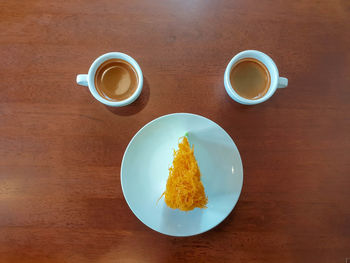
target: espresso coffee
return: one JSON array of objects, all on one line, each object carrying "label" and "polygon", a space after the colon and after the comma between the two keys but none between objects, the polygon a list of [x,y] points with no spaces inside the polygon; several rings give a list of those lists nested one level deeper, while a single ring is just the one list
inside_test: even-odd
[{"label": "espresso coffee", "polygon": [[237,62],[232,68],[230,75],[230,79],[231,85],[238,95],[242,97],[247,99],[254,100],[261,98],[266,94],[270,86],[270,75],[268,70],[265,65],[261,62],[253,58],[246,58]]},{"label": "espresso coffee", "polygon": [[110,101],[121,101],[131,97],[136,90],[139,82],[137,73],[131,64],[121,59],[110,59],[101,64],[98,68],[95,75],[95,85],[96,89],[100,96]]}]

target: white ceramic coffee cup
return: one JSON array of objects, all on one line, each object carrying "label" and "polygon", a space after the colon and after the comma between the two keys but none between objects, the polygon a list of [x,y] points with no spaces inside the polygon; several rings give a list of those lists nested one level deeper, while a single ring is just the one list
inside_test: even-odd
[{"label": "white ceramic coffee cup", "polygon": [[[102,103],[106,105],[114,107],[118,107],[125,106],[135,101],[139,96],[142,90],[143,84],[143,75],[140,67],[136,61],[131,57],[123,53],[117,52],[111,52],[103,55],[97,58],[92,64],[87,74],[78,74],[76,80],[78,84],[84,86],[88,86],[91,93],[94,97],[96,99]],[[138,76],[138,85],[135,91],[131,96],[124,100],[120,101],[111,101],[104,98],[97,92],[95,85],[95,77],[96,71],[101,64],[106,61],[111,59],[120,59],[125,61],[132,65],[133,68],[135,69]]]},{"label": "white ceramic coffee cup", "polygon": [[[269,99],[275,92],[277,88],[283,88],[287,87],[288,83],[288,79],[283,77],[279,77],[279,73],[276,65],[272,59],[267,55],[259,51],[253,50],[247,50],[239,53],[233,57],[226,68],[224,76],[224,83],[226,91],[231,98],[236,101],[242,104],[248,105],[252,105],[260,103],[265,101]],[[240,96],[236,92],[232,87],[230,80],[230,75],[232,68],[236,63],[245,58],[253,58],[260,61],[265,65],[269,72],[271,80],[270,82],[270,86],[268,90],[264,96],[258,99],[247,99]]]}]

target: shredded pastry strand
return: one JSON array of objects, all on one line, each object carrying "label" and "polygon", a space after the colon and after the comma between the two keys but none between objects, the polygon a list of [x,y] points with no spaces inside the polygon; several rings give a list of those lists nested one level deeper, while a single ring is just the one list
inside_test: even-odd
[{"label": "shredded pastry strand", "polygon": [[200,170],[194,155],[194,149],[190,147],[188,140],[185,136],[180,139],[178,151],[174,151],[174,159],[172,165],[169,169],[169,176],[167,182],[165,192],[161,195],[165,197],[165,202],[170,208],[177,209],[184,211],[190,211],[197,207],[200,208],[206,208],[208,200],[205,194],[204,187],[201,181],[201,177]]}]

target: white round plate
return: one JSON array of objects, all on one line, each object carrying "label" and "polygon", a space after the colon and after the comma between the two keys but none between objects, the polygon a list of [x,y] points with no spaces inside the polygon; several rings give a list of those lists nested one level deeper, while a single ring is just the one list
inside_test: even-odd
[{"label": "white round plate", "polygon": [[[161,233],[173,236],[189,236],[199,234],[211,229],[224,220],[232,210],[237,202],[241,192],[243,181],[243,168],[239,152],[231,137],[218,125],[207,118],[197,115],[185,113],[175,113],[158,118],[150,122],[137,132],[130,142],[124,154],[121,167],[121,183],[124,196],[130,208],[140,221],[152,229]],[[173,155],[173,150],[177,148],[179,138],[184,136],[187,131],[190,144],[194,146],[194,153],[201,172],[201,177],[208,200],[207,209],[196,208],[190,212],[185,212],[167,207],[164,201],[164,197],[157,203],[159,198],[165,190],[168,176],[168,168],[172,165]]]}]

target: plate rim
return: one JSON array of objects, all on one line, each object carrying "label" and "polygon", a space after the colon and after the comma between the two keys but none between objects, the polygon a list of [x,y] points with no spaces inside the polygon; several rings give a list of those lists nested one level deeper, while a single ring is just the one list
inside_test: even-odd
[{"label": "plate rim", "polygon": [[[145,225],[149,228],[157,232],[168,236],[177,237],[188,237],[198,235],[206,232],[216,227],[220,224],[230,215],[237,204],[239,199],[242,192],[244,181],[244,169],[242,159],[239,151],[237,146],[230,135],[218,124],[210,119],[200,115],[191,113],[179,112],[177,113],[172,113],[163,115],[156,118],[150,121],[143,126],[137,131],[128,144],[124,152],[121,164],[120,171],[120,182],[124,198],[129,208],[132,212],[137,218],[139,220]],[[238,197],[229,212],[220,220],[216,224],[209,228],[204,230],[197,233],[186,235],[178,234],[180,235],[175,235],[163,232],[157,229],[155,229],[142,220],[132,208],[126,196],[123,185],[123,170],[125,157],[127,153],[129,148],[138,134],[140,134],[143,130],[154,122],[167,117],[173,116],[176,115],[188,115],[202,118],[206,120],[211,122],[219,127],[226,133],[237,150],[239,159],[242,169],[242,182],[241,186],[239,190]]]}]

